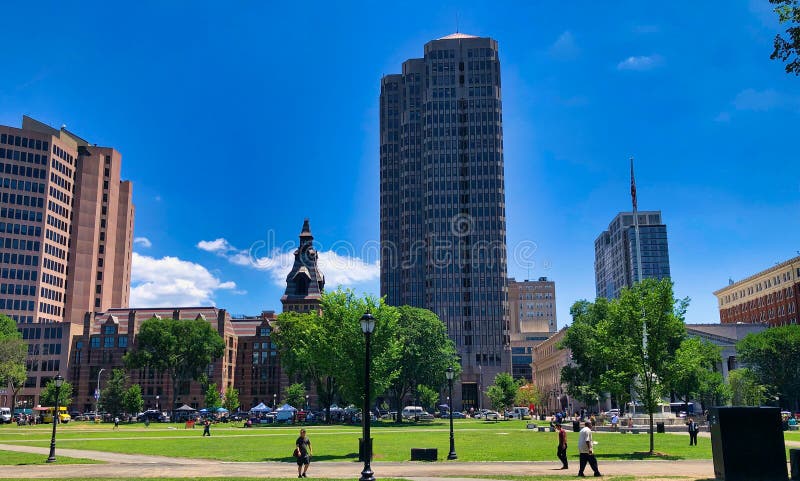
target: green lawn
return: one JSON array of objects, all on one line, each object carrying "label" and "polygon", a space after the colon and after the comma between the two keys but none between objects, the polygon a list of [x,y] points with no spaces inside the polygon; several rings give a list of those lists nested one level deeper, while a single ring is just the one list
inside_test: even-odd
[{"label": "green lawn", "polygon": [[[25,465],[46,464],[46,460],[48,456],[39,454],[22,453],[13,451],[0,450],[0,465]],[[101,463],[96,461],[58,456],[57,454],[57,462],[60,464],[88,464]]]},{"label": "green lawn", "polygon": [[784,439],[787,441],[800,441],[800,431],[785,431],[784,434]]},{"label": "green lawn", "polygon": [[[211,459],[227,461],[292,461],[291,453],[300,427],[263,427],[248,429],[222,424],[212,427],[212,436],[203,438],[201,429],[187,430],[177,425],[152,424],[147,428],[140,424],[125,425],[118,431],[113,431],[110,425],[85,425],[81,423],[72,423],[59,428],[58,447],[123,453]],[[485,422],[467,419],[455,422],[456,449],[460,461],[532,461],[555,460],[556,433],[541,433],[525,429],[526,421]],[[409,459],[411,447],[438,448],[440,460],[445,459],[449,449],[448,424],[442,420],[428,424],[397,426],[391,423],[380,423],[372,429],[375,459],[379,461],[401,461]],[[357,426],[308,426],[308,434],[313,444],[314,459],[318,461],[356,461],[361,428]],[[648,434],[595,433],[596,453],[600,459],[613,460],[643,459],[649,447]],[[688,436],[656,434],[655,449],[667,459],[711,459],[710,439],[700,438],[698,447],[688,447]],[[0,428],[0,443],[21,444],[44,447],[49,445],[49,433],[46,428],[24,426]],[[569,433],[569,458],[577,459],[577,433]]]}]

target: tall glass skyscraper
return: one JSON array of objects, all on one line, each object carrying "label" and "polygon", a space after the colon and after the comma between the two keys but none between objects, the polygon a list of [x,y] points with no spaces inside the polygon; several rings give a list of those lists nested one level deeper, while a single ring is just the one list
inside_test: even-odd
[{"label": "tall glass skyscraper", "polygon": [[608,230],[602,232],[595,241],[596,297],[617,298],[623,287],[630,287],[641,279],[651,278],[660,279],[670,277],[670,267],[666,225],[662,223],[661,211],[638,211],[638,217],[642,263],[642,277],[637,270],[636,239],[633,212],[623,212],[618,214],[609,225]]},{"label": "tall glass skyscraper", "polygon": [[500,371],[510,372],[508,320],[504,172],[500,65],[497,40],[456,33],[427,43],[424,48],[424,57],[403,62],[401,74],[386,75],[381,80],[380,113],[381,294],[386,296],[389,304],[423,307],[434,311],[446,325],[460,355],[463,372],[453,401],[456,408],[479,407],[482,403],[478,396]]}]

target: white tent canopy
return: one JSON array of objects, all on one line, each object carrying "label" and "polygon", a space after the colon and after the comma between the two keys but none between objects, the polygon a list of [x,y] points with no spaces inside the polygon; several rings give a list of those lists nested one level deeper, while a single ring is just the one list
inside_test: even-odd
[{"label": "white tent canopy", "polygon": [[277,409],[277,411],[297,411],[297,409],[287,403]]}]

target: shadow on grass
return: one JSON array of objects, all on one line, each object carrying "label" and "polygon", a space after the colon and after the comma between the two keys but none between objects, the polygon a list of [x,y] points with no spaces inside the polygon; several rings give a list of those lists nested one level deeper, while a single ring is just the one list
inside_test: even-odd
[{"label": "shadow on grass", "polygon": [[[358,458],[358,453],[349,453],[342,455],[337,456],[335,455],[328,455],[312,456],[311,461],[330,461],[347,460],[356,461]],[[284,457],[264,458],[262,461],[273,462],[283,462],[296,464],[296,458],[292,456],[288,456]]]},{"label": "shadow on grass", "polygon": [[671,455],[658,452],[651,453],[647,452],[634,452],[632,453],[617,453],[597,455],[598,459],[621,460],[665,460],[670,461],[686,459],[682,456]]}]

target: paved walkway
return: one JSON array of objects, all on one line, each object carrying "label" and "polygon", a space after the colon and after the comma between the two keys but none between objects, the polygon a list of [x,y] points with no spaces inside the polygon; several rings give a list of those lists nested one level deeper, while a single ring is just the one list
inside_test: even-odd
[{"label": "paved walkway", "polygon": [[[110,453],[75,449],[57,449],[57,456],[91,459],[109,464],[4,466],[0,472],[0,478],[33,478],[52,479],[76,477],[123,477],[144,478],[177,477],[199,478],[206,477],[296,477],[296,467],[293,463],[259,462],[255,463],[231,462]],[[572,463],[570,470],[559,470],[560,462],[454,462],[449,461],[432,463],[412,462],[375,462],[372,466],[378,478],[403,477],[419,481],[434,481],[447,476],[447,481],[468,481],[456,479],[461,476],[577,474],[577,462]],[[600,468],[605,475],[625,475],[646,476],[652,479],[670,476],[686,476],[695,479],[709,479],[714,477],[712,461],[708,460],[664,461],[601,461]],[[362,468],[361,463],[345,462],[313,462],[309,471],[311,477],[340,478],[357,478]],[[50,453],[48,448],[0,444],[0,450],[5,450],[40,454],[45,457]]]}]

